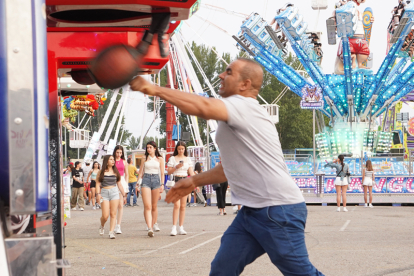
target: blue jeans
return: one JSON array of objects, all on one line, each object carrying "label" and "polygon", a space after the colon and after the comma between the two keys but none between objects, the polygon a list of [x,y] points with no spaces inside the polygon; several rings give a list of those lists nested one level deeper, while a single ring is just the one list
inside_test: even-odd
[{"label": "blue jeans", "polygon": [[243,206],[232,223],[226,231],[221,239],[221,245],[211,265],[211,270],[210,275],[221,275],[225,276],[240,275],[246,266],[265,253],[268,254],[272,262],[284,275],[297,276],[323,275],[310,263],[305,242],[305,237],[304,232],[307,215],[307,211],[305,203],[300,204],[273,206],[262,208],[251,208]]},{"label": "blue jeans", "polygon": [[137,202],[137,197],[135,191],[135,189],[137,182],[130,182],[132,183],[128,183],[129,189],[129,191],[127,197],[127,204],[131,203],[130,202],[130,198],[133,193],[133,204],[136,204]]}]

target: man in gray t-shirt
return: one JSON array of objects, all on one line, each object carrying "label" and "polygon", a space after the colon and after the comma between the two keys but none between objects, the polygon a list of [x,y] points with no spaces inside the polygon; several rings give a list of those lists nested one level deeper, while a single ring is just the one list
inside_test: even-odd
[{"label": "man in gray t-shirt", "polygon": [[246,59],[238,59],[229,65],[219,77],[221,81],[219,92],[223,99],[210,99],[192,94],[155,86],[139,77],[130,82],[132,90],[159,97],[178,107],[183,113],[200,117],[219,121],[216,138],[223,162],[211,170],[177,182],[170,190],[166,198],[166,202],[175,202],[199,186],[228,181],[232,191],[232,203],[244,205],[222,237],[220,249],[212,263],[210,275],[240,275],[246,266],[265,253],[284,275],[323,275],[310,263],[306,247],[304,233],[307,215],[307,211],[303,196],[289,174],[285,164],[277,131],[265,109],[261,107],[256,99],[263,82],[263,70],[256,62]]}]

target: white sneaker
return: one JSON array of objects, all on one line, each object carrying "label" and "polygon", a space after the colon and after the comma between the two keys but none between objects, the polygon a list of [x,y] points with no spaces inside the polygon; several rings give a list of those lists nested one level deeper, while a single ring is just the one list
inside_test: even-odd
[{"label": "white sneaker", "polygon": [[339,212],[341,211],[339,206],[336,211]]},{"label": "white sneaker", "polygon": [[84,211],[84,208],[80,208],[80,211]]},{"label": "white sneaker", "polygon": [[364,208],[368,207],[368,204],[366,202],[364,205]]},{"label": "white sneaker", "polygon": [[148,231],[150,229],[147,225],[146,227],[146,231]]},{"label": "white sneaker", "polygon": [[188,233],[184,230],[183,226],[180,226],[178,232],[179,235],[185,235]]},{"label": "white sneaker", "polygon": [[343,209],[344,212],[348,212],[347,208],[345,206]]},{"label": "white sneaker", "polygon": [[122,234],[121,228],[120,225],[116,225],[114,231],[116,234]]},{"label": "white sneaker", "polygon": [[70,209],[73,211],[76,211],[77,210],[75,206],[74,208]]},{"label": "white sneaker", "polygon": [[154,233],[152,229],[149,229],[148,232],[148,236],[150,237],[154,237]]},{"label": "white sneaker", "polygon": [[370,208],[373,208],[373,206],[371,202],[369,205]]},{"label": "white sneaker", "polygon": [[99,231],[99,233],[102,237],[104,234],[104,227],[100,226]]},{"label": "white sneaker", "polygon": [[153,227],[153,229],[155,232],[159,232],[160,230],[160,229],[157,223],[155,223]]},{"label": "white sneaker", "polygon": [[194,207],[197,207],[197,204],[195,203],[190,206]]},{"label": "white sneaker", "polygon": [[114,234],[114,232],[109,232],[109,238],[111,239],[115,239],[116,237]]},{"label": "white sneaker", "polygon": [[95,210],[96,210],[96,207],[94,205],[92,209]]},{"label": "white sneaker", "polygon": [[175,224],[172,228],[170,235],[172,236],[176,236],[177,234],[177,230]]}]

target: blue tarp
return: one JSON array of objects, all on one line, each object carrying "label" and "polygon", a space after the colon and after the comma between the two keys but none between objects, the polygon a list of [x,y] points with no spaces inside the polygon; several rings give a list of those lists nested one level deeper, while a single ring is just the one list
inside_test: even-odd
[{"label": "blue tarp", "polygon": [[179,141],[181,137],[182,132],[181,131],[181,124],[178,130],[177,125],[174,125],[173,127],[172,140],[177,141]]}]

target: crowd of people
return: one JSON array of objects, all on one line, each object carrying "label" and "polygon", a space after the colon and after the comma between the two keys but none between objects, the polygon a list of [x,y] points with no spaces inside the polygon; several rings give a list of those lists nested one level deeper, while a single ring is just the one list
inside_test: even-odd
[{"label": "crowd of people", "polygon": [[[124,148],[119,145],[115,147],[113,154],[104,156],[102,166],[98,161],[86,160],[83,165],[80,161],[68,165],[64,173],[71,175],[71,210],[85,211],[85,206],[92,206],[92,210],[102,209],[99,232],[103,236],[106,222],[110,217],[109,238],[114,239],[117,234],[122,234],[121,225],[124,207],[139,207],[138,200],[140,193],[145,211],[143,211],[149,237],[154,237],[154,233],[161,230],[157,222],[158,212],[157,205],[165,188],[164,179],[166,174],[173,176],[175,182],[193,175],[203,173],[201,163],[194,164],[188,156],[187,148],[185,142],[178,142],[173,153],[168,162],[165,171],[165,162],[159,151],[155,142],[151,141],[146,144],[146,150],[141,160],[141,165],[138,169],[133,163],[132,158],[125,159]],[[186,207],[195,207],[200,200],[200,191],[203,198],[204,207],[211,205],[208,200],[215,190],[217,198],[218,215],[225,215],[226,197],[228,185],[225,181],[224,183],[209,185],[202,188],[198,188],[174,203],[172,211],[172,223],[171,236],[188,234],[184,229],[184,223]]]}]

